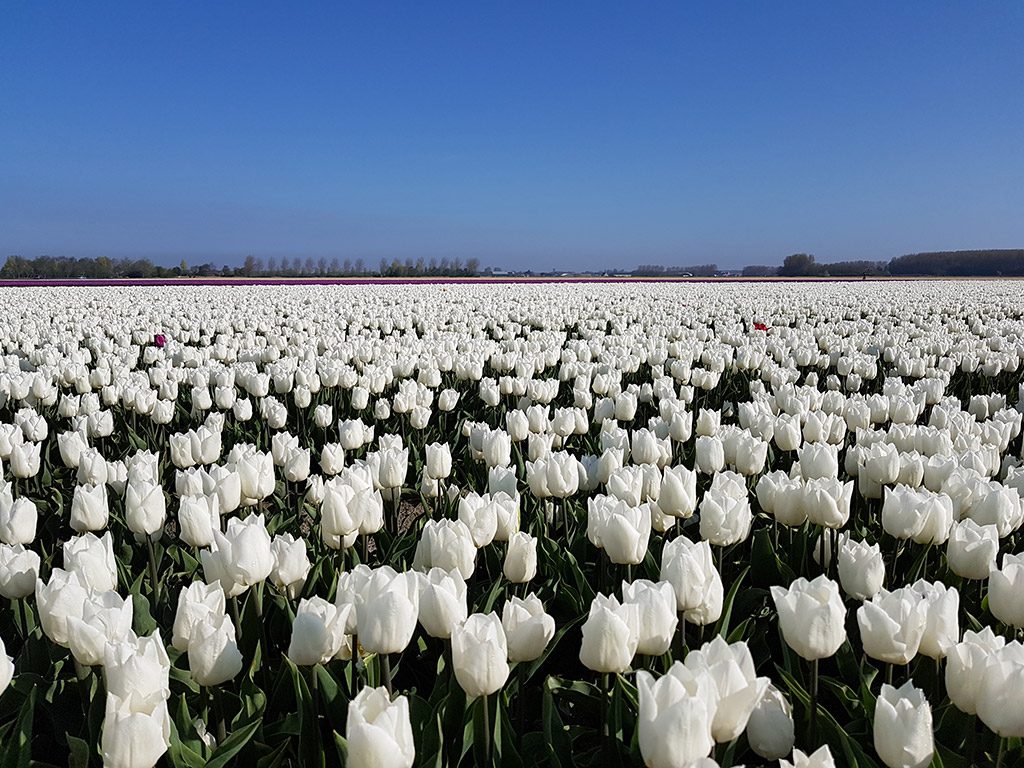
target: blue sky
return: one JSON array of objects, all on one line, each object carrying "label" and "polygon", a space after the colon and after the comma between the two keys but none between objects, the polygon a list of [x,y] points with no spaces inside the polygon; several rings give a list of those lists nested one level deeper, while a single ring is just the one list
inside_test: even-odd
[{"label": "blue sky", "polygon": [[162,262],[238,262],[247,254],[353,258],[475,256],[484,264],[511,268],[778,263],[790,252],[811,251],[821,260],[882,259],[917,250],[1024,246],[1024,3],[865,2],[611,3],[477,2],[290,3],[6,2],[0,24],[0,255],[146,256]]}]

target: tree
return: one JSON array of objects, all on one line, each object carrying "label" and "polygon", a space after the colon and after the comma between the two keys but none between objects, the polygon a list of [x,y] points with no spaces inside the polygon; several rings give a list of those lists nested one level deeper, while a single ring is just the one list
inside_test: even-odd
[{"label": "tree", "polygon": [[779,271],[779,276],[805,276],[817,274],[820,271],[813,255],[802,253],[798,253],[786,257]]}]

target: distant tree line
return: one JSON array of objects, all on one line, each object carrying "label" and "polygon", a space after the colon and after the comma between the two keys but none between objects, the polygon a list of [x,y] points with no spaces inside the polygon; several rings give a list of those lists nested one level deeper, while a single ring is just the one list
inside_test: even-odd
[{"label": "distant tree line", "polygon": [[687,275],[697,277],[712,277],[718,274],[717,264],[708,264],[680,267],[671,267],[648,264],[638,266],[632,273],[635,276],[658,277],[675,277]]},{"label": "distant tree line", "polygon": [[429,259],[381,260],[378,269],[369,269],[363,259],[269,257],[265,259],[249,255],[240,266],[217,266],[209,262],[190,267],[184,259],[175,267],[158,266],[147,259],[112,259],[104,256],[93,258],[76,258],[60,256],[44,256],[29,258],[15,255],[7,258],[0,270],[0,279],[54,279],[161,278],[186,276],[205,277],[280,277],[439,276],[470,276],[479,273],[480,265],[477,259]]},{"label": "distant tree line", "polygon": [[1004,250],[977,250],[930,252],[904,255],[890,261],[888,266],[890,274],[895,275],[974,276],[1024,276],[1024,249],[1006,249]]},{"label": "distant tree line", "polygon": [[1024,276],[1024,249],[1008,250],[981,250],[930,252],[904,255],[888,261],[857,260],[827,263],[817,262],[812,254],[800,253],[787,256],[781,266],[753,265],[744,268],[742,275],[748,277],[768,277],[775,276],[798,277],[924,276]]}]

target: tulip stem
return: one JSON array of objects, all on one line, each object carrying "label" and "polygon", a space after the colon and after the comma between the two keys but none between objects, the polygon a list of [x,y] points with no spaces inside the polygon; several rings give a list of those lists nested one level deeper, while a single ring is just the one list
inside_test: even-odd
[{"label": "tulip stem", "polygon": [[524,691],[526,683],[526,664],[521,662],[517,664],[518,685],[517,690],[518,738],[521,748],[523,736],[525,732],[525,726],[526,704]]},{"label": "tulip stem", "polygon": [[222,744],[226,739],[226,724],[222,700],[217,686],[211,686],[210,689],[213,701],[214,717],[216,718],[217,740],[218,745]]},{"label": "tulip stem", "polygon": [[819,662],[817,658],[812,661],[812,671],[810,693],[810,736],[812,743],[816,743],[816,731],[818,700],[818,690]]},{"label": "tulip stem", "polygon": [[999,741],[998,754],[996,764],[996,768],[1002,768],[1005,756],[1007,741],[1005,738],[1000,737]]},{"label": "tulip stem", "polygon": [[390,656],[386,652],[378,655],[381,667],[381,674],[382,682],[390,697],[393,693],[392,676],[390,661]]},{"label": "tulip stem", "polygon": [[485,694],[481,698],[481,704],[483,708],[483,722],[485,742],[485,756],[484,765],[491,766],[492,762],[491,750],[492,746],[492,737],[490,725],[489,700],[489,696]]},{"label": "tulip stem", "polygon": [[160,598],[160,582],[154,546],[152,538],[147,534],[146,539],[153,594],[153,610],[156,611]]}]

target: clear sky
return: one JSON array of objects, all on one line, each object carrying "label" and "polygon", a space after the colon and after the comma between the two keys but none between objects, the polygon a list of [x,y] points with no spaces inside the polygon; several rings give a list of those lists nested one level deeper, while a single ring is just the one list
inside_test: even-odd
[{"label": "clear sky", "polygon": [[1024,2],[1009,2],[488,2],[22,2],[6,0],[0,18],[0,255],[145,256],[164,263],[239,263],[246,254],[355,258],[458,256],[508,268],[777,263],[788,253],[806,250],[822,261],[890,256],[931,249],[1024,247]]}]

